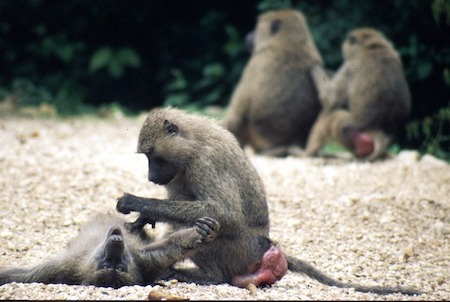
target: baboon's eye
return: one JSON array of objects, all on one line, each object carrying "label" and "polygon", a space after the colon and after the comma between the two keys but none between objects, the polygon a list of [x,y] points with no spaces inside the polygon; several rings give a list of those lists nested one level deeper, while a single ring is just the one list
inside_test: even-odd
[{"label": "baboon's eye", "polygon": [[270,30],[272,35],[278,32],[281,26],[282,22],[281,20],[277,19],[275,20],[271,23],[271,28]]},{"label": "baboon's eye", "polygon": [[357,40],[353,35],[350,35],[348,38],[350,44],[352,45],[356,44]]}]

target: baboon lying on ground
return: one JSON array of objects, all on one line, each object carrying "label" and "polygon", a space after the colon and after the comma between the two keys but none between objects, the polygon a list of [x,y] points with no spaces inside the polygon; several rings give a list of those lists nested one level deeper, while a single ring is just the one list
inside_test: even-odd
[{"label": "baboon lying on ground", "polygon": [[123,286],[140,284],[144,285],[152,283],[160,276],[163,271],[176,262],[190,256],[216,238],[219,226],[215,220],[207,217],[195,220],[193,227],[182,229],[161,240],[152,242],[150,237],[145,237],[144,231],[137,233],[130,233],[125,226],[125,220],[117,214],[113,212],[106,214],[100,214],[86,224],[76,238],[72,240],[65,252],[51,259],[31,268],[6,268],[0,269],[0,285],[12,282],[30,283],[34,282],[47,283],[58,283],[73,285],[90,285],[119,288]]},{"label": "baboon lying on ground", "polygon": [[352,287],[358,291],[385,294],[400,292],[406,294],[417,294],[417,291],[399,288],[369,287],[349,284],[337,281],[325,275],[307,263],[292,256],[284,255],[280,248],[269,237],[269,217],[266,196],[262,180],[233,135],[210,119],[171,108],[151,110],[140,131],[137,150],[148,158],[148,180],[160,185],[164,185],[168,192],[168,198],[164,200],[140,197],[126,193],[118,199],[117,210],[125,214],[135,211],[140,213],[139,218],[130,226],[138,232],[146,223],[165,222],[177,229],[193,224],[197,217],[209,216],[216,218],[220,226],[220,232],[214,241],[195,252],[190,258],[198,268],[170,269],[163,276],[181,281],[208,284],[228,283],[239,286],[272,284],[283,277],[287,270],[303,273],[325,284],[340,287]]},{"label": "baboon lying on ground", "polygon": [[409,88],[405,77],[401,60],[399,55],[393,46],[384,36],[381,32],[371,28],[360,28],[350,32],[344,42],[342,48],[345,62],[330,80],[320,64],[312,68],[312,76],[319,92],[319,97],[323,108],[311,131],[306,148],[306,154],[312,156],[317,155],[328,139],[336,140],[351,150],[357,157],[367,160],[374,160],[384,155],[389,145],[408,116],[411,110],[411,98]]}]

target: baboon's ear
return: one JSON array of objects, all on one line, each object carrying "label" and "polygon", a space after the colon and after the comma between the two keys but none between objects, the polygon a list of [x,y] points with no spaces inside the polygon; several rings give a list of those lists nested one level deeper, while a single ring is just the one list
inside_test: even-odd
[{"label": "baboon's ear", "polygon": [[177,125],[173,123],[168,120],[164,120],[164,129],[165,129],[167,134],[177,134],[178,132],[178,127]]}]

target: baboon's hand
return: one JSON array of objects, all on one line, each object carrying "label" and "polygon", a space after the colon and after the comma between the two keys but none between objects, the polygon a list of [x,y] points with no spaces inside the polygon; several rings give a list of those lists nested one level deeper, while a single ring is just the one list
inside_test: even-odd
[{"label": "baboon's hand", "polygon": [[123,196],[118,198],[117,201],[116,210],[120,212],[125,214],[129,214],[132,211],[139,211],[140,206],[137,203],[139,202],[138,197],[129,193],[124,193],[124,195]]},{"label": "baboon's hand", "polygon": [[134,195],[128,193],[124,193],[123,197],[118,198],[118,201],[116,207],[117,211],[122,212],[120,213],[128,214],[132,211],[140,212],[139,218],[133,223],[126,223],[131,232],[138,231],[144,227],[147,223],[151,224],[154,229],[155,225],[155,220],[149,217],[142,213],[144,206],[149,206],[149,203],[145,204],[145,201],[143,201],[138,197]]},{"label": "baboon's hand", "polygon": [[322,66],[316,64],[310,68],[310,73],[313,78],[314,82],[325,81],[329,80],[327,75],[324,70]]},{"label": "baboon's hand", "polygon": [[219,232],[220,226],[220,225],[215,219],[208,217],[204,217],[197,219],[197,220],[195,224],[195,228],[198,234],[199,234],[203,237],[203,241],[206,242],[210,242],[214,240],[217,236]]}]

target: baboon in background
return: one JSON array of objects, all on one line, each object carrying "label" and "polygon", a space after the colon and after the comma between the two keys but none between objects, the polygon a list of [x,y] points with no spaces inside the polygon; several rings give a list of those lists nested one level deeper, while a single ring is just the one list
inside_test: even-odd
[{"label": "baboon in background", "polygon": [[236,136],[242,148],[249,144],[258,153],[276,156],[285,156],[289,154],[290,147],[305,147],[309,132],[320,110],[320,105],[315,87],[309,75],[309,68],[316,64],[322,64],[322,59],[311,36],[305,18],[301,12],[294,10],[284,9],[265,13],[259,16],[255,31],[249,35],[247,41],[252,45],[252,55],[233,94],[226,114],[222,122],[225,127]]},{"label": "baboon in background", "polygon": [[305,274],[325,284],[341,287],[353,287],[359,291],[383,294],[398,292],[417,295],[416,291],[398,288],[366,287],[339,282],[328,277],[307,263],[293,257],[284,255],[281,250],[269,237],[269,219],[268,208],[264,186],[257,172],[232,134],[208,118],[189,114],[175,108],[152,109],[140,130],[137,151],[147,156],[149,163],[148,180],[165,186],[168,192],[168,198],[164,200],[139,197],[126,193],[118,199],[117,210],[126,214],[133,211],[141,213],[139,217],[131,226],[138,231],[147,223],[164,222],[169,223],[176,229],[193,223],[197,217],[209,216],[216,218],[220,226],[220,231],[215,241],[196,252],[191,258],[198,268],[171,269],[163,276],[181,281],[203,284],[229,283],[238,286],[272,284],[283,277],[287,269]]},{"label": "baboon in background", "polygon": [[321,66],[315,66],[312,70],[312,75],[319,92],[319,96],[323,109],[311,131],[306,150],[307,155],[317,155],[320,150],[328,139],[335,139],[353,151],[356,156],[368,160],[374,160],[385,154],[387,148],[408,116],[411,110],[411,98],[409,88],[405,77],[401,60],[399,55],[390,42],[377,30],[370,28],[360,28],[350,32],[344,42],[342,48],[344,63],[330,80]]},{"label": "baboon in background", "polygon": [[125,221],[118,213],[111,213],[98,215],[87,223],[76,238],[69,245],[66,252],[37,266],[30,268],[6,268],[0,269],[0,284],[15,282],[29,283],[36,282],[47,283],[60,283],[74,285],[91,285],[118,288],[122,286],[153,283],[163,271],[176,262],[185,259],[214,239],[219,231],[219,226],[215,220],[205,217],[193,221],[194,227],[182,229],[161,240],[152,242],[150,237],[144,238],[144,231],[134,234],[130,233],[125,226]]}]

